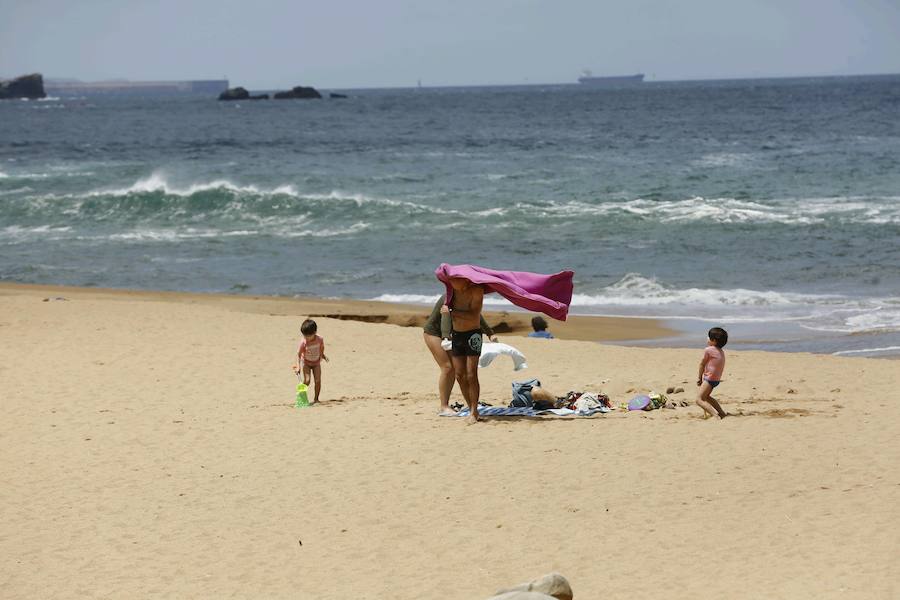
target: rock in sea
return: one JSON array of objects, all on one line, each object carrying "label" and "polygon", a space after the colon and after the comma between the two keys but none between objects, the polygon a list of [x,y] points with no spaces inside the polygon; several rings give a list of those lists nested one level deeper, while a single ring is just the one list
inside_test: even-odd
[{"label": "rock in sea", "polygon": [[322,97],[320,93],[312,87],[297,86],[288,91],[276,92],[273,97],[275,99],[309,99],[320,98]]},{"label": "rock in sea", "polygon": [[45,98],[46,94],[44,88],[42,75],[38,73],[18,77],[7,81],[0,81],[0,99],[12,99],[21,98],[36,99]]}]

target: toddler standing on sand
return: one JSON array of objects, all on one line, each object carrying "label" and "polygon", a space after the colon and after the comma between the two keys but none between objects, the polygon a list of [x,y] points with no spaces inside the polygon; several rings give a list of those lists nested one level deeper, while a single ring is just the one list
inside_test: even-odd
[{"label": "toddler standing on sand", "polygon": [[294,373],[303,372],[303,384],[309,385],[311,373],[315,380],[315,393],[313,403],[318,403],[321,389],[321,369],[320,362],[323,358],[326,362],[329,360],[325,354],[325,348],[324,339],[317,334],[317,322],[307,318],[301,325],[301,332],[303,339],[300,344],[297,355],[297,361],[293,366]]},{"label": "toddler standing on sand", "polygon": [[716,415],[721,419],[727,415],[716,399],[711,396],[712,390],[721,383],[725,365],[725,354],[722,348],[727,344],[728,334],[724,329],[717,327],[709,329],[707,345],[700,363],[699,368],[697,384],[700,388],[698,398],[696,402],[704,411],[704,418]]}]

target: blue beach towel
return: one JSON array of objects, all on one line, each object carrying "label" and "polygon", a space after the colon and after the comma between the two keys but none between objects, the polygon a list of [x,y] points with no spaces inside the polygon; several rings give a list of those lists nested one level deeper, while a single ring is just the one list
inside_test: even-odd
[{"label": "blue beach towel", "polygon": [[[529,417],[557,416],[562,417],[588,417],[600,413],[612,412],[609,408],[604,406],[593,410],[581,413],[573,410],[564,408],[554,409],[536,410],[530,407],[501,407],[484,407],[479,409],[479,415],[483,417],[499,417],[506,416]],[[441,416],[460,417],[469,416],[469,411],[467,407],[457,413],[452,415],[449,414]]]}]

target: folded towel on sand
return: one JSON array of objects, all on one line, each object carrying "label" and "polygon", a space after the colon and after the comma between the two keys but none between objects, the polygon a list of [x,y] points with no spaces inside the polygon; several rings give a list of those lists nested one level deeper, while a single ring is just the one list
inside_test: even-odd
[{"label": "folded towel on sand", "polygon": [[[579,412],[569,409],[553,409],[537,410],[533,408],[519,407],[485,407],[479,409],[479,416],[508,416],[531,417],[540,417],[549,415],[565,417],[586,417],[601,413],[611,412],[611,408],[603,407],[583,412]],[[454,414],[443,414],[440,416],[449,416],[462,417],[469,416],[469,411],[467,407]]]}]

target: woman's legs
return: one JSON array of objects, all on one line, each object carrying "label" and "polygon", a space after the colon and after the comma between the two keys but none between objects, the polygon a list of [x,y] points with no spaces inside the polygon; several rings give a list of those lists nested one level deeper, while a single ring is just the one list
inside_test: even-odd
[{"label": "woman's legs", "polygon": [[440,369],[439,380],[440,412],[450,412],[449,401],[455,378],[455,371],[449,353],[441,347],[441,341],[439,337],[423,333],[425,343]]}]

